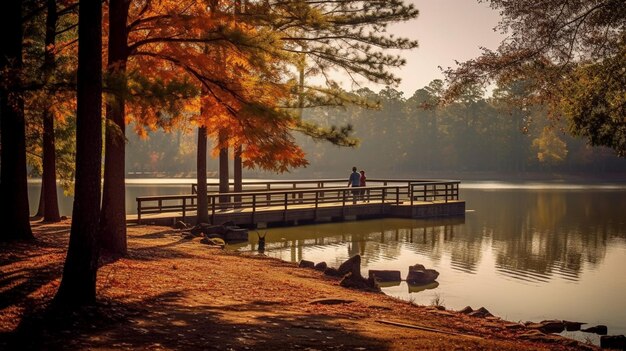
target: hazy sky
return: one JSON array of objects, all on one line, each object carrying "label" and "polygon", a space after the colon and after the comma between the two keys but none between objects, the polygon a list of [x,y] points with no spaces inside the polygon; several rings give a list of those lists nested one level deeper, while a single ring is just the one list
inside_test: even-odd
[{"label": "hazy sky", "polygon": [[[493,31],[493,27],[499,22],[499,14],[483,3],[479,4],[477,0],[407,0],[416,6],[420,13],[416,20],[393,26],[389,30],[394,34],[418,40],[419,47],[411,51],[402,52],[402,56],[406,58],[408,64],[397,73],[402,78],[402,82],[397,89],[403,91],[408,99],[416,90],[425,86],[434,79],[443,78],[439,66],[445,68],[454,65],[455,60],[463,61],[479,55],[481,46],[492,49],[496,49],[503,36]],[[369,86],[376,91],[380,90],[382,86]]]}]

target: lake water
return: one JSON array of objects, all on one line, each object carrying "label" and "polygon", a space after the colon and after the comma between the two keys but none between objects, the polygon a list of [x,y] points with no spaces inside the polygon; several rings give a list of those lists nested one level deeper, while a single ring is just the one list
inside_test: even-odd
[{"label": "lake water", "polygon": [[[461,183],[461,199],[466,201],[467,212],[464,218],[423,220],[387,219],[331,223],[259,230],[267,233],[265,255],[295,262],[304,259],[316,262],[324,261],[335,267],[355,254],[361,254],[363,276],[370,269],[400,270],[404,278],[409,266],[419,263],[440,272],[437,285],[424,288],[408,286],[405,282],[383,288],[384,293],[428,306],[437,300],[449,309],[460,309],[468,305],[477,308],[483,306],[496,315],[512,321],[540,321],[546,319],[560,319],[585,322],[590,326],[601,324],[609,326],[609,335],[626,334],[626,198],[626,185],[592,184],[583,185],[556,183],[474,183]],[[130,214],[134,212],[134,196],[189,193],[190,184],[159,184],[132,180],[127,186],[127,205]],[[252,232],[251,241],[232,248],[244,251],[256,251],[257,236]],[[599,336],[577,332],[566,335],[598,344]],[[31,183],[31,208],[34,213],[37,202],[39,184]],[[65,197],[61,202],[61,211],[69,216],[72,203]]]}]

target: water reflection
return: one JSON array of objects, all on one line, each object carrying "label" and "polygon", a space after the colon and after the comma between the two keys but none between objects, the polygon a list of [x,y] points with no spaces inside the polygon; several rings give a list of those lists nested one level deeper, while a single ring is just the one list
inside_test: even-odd
[{"label": "water reflection", "polygon": [[[361,254],[363,275],[370,269],[399,269],[404,278],[410,265],[421,263],[440,272],[438,285],[423,289],[409,286],[405,283],[382,287],[387,294],[429,305],[434,298],[442,296],[448,308],[459,309],[467,305],[488,307],[493,313],[512,320],[566,319],[609,325],[610,334],[626,334],[626,321],[622,318],[626,310],[626,302],[622,297],[626,290],[626,277],[622,271],[626,263],[626,218],[622,215],[626,204],[626,189],[616,187],[611,189],[598,188],[593,190],[571,189],[464,189],[461,194],[469,210],[464,219],[428,220],[387,219],[367,221],[332,223],[309,226],[268,229],[265,254],[294,262],[305,259],[317,262],[324,261],[335,267],[354,254]],[[239,246],[239,250],[255,250],[256,239],[251,236],[252,242]]]},{"label": "water reflection", "polygon": [[504,274],[522,279],[545,281],[555,274],[565,279],[577,281],[581,272],[583,264],[588,264],[592,267],[601,263],[605,257],[608,239],[613,238],[626,238],[625,221],[620,213],[626,204],[625,191],[551,191],[547,190],[533,191],[512,190],[494,192],[466,191],[465,198],[469,207],[476,209],[476,221],[470,221],[462,230],[468,234],[463,236],[474,243],[485,238],[490,238],[496,255],[496,268]]},{"label": "water reflection", "polygon": [[[465,273],[474,274],[479,268],[486,245],[493,249],[496,269],[502,276],[533,282],[547,282],[555,275],[570,281],[578,281],[585,264],[592,268],[602,262],[606,253],[608,239],[613,238],[626,238],[626,231],[620,210],[626,207],[626,191],[597,191],[592,193],[580,191],[548,191],[507,190],[493,191],[467,190],[462,194],[472,212],[467,213],[467,222],[462,218],[442,220],[409,220],[393,219],[319,224],[314,226],[269,229],[266,240],[266,250],[272,252],[289,248],[290,255],[287,259],[295,262],[303,258],[303,253],[310,247],[312,252],[328,250],[332,251],[329,264],[338,264],[348,257],[358,254],[362,255],[365,267],[380,261],[391,261],[407,252],[426,257],[433,262],[440,262],[444,256],[450,258],[450,268]],[[254,239],[243,249],[254,250],[258,239]],[[343,247],[345,251],[337,252],[339,247]]]},{"label": "water reflection", "polygon": [[407,284],[408,288],[409,293],[415,293],[427,290],[436,289],[439,285],[439,283],[435,281],[435,282],[427,284],[421,285],[417,285]]},{"label": "water reflection", "polygon": [[[305,226],[268,229],[265,239],[265,250],[267,254],[274,255],[280,253],[281,258],[296,262],[304,258],[303,253],[307,251],[332,250],[337,256],[328,255],[331,260],[326,262],[331,265],[340,264],[346,259],[357,254],[362,255],[362,263],[366,266],[382,261],[388,261],[393,260],[407,250],[407,242],[417,251],[427,255],[434,259],[442,255],[442,250],[433,250],[434,245],[443,248],[440,240],[449,241],[454,237],[454,228],[460,226],[464,223],[464,217],[450,219],[425,221],[421,220],[392,219],[346,222],[327,223]],[[233,249],[249,250],[254,251],[258,250],[258,236],[253,234],[249,243],[244,243],[232,246]],[[288,258],[283,255],[288,251]],[[342,252],[334,252],[338,248]]]}]

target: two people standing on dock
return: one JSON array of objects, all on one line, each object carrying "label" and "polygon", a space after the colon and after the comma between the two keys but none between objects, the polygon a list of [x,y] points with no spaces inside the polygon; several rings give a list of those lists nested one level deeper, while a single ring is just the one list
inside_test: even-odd
[{"label": "two people standing on dock", "polygon": [[[358,188],[356,187],[366,187],[366,178],[364,169],[357,173],[357,167],[353,167],[352,172],[349,177],[348,187]],[[356,189],[352,190],[353,200],[353,204],[356,204],[358,198],[359,199],[364,200],[365,194],[365,189]]]}]

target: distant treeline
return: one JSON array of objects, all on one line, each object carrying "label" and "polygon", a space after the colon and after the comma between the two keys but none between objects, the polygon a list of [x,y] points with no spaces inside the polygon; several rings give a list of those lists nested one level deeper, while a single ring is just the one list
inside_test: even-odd
[{"label": "distant treeline", "polygon": [[[353,165],[366,170],[370,176],[414,176],[472,174],[478,175],[515,174],[522,177],[526,174],[578,174],[594,176],[626,172],[626,160],[617,157],[614,151],[606,148],[588,146],[583,140],[571,137],[557,119],[547,117],[544,109],[536,107],[513,107],[514,92],[510,89],[497,88],[489,99],[480,91],[468,91],[459,101],[445,106],[438,106],[439,81],[434,81],[429,86],[418,90],[408,98],[401,92],[388,87],[376,93],[366,88],[352,93],[379,105],[377,109],[348,106],[344,108],[322,107],[304,110],[304,118],[326,126],[351,124],[356,137],[361,140],[357,148],[342,148],[301,136],[297,139],[307,154],[310,165],[304,169],[293,170],[290,177],[330,177],[343,176]],[[195,135],[179,131],[171,134],[153,133],[146,141],[130,134],[127,161],[127,172],[164,172],[174,175],[195,172]],[[246,176],[266,177],[270,175],[248,170]],[[209,160],[209,170],[217,170],[217,161]]]}]

